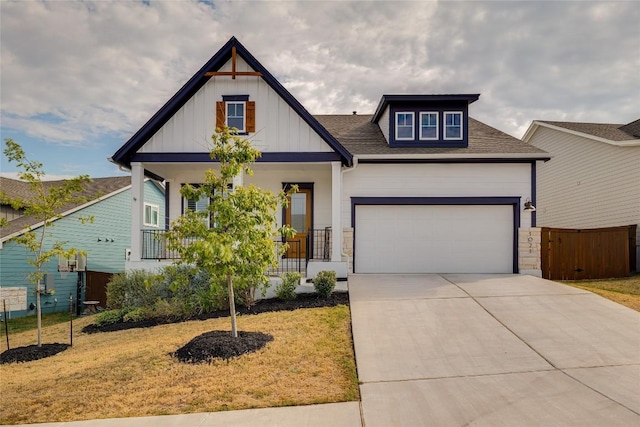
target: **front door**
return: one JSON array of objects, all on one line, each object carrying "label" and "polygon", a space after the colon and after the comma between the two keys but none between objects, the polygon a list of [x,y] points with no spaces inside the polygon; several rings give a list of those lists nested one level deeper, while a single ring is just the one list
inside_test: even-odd
[{"label": "front door", "polygon": [[306,242],[308,234],[311,232],[312,224],[312,188],[299,188],[298,191],[289,197],[289,204],[285,211],[285,224],[291,226],[296,232],[294,238],[288,239],[289,247],[286,254],[288,258],[306,258]]}]

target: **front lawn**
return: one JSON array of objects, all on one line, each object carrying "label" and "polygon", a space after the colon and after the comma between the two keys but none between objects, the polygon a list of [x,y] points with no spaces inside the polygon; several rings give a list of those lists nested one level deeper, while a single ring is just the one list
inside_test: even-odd
[{"label": "front lawn", "polygon": [[637,274],[626,278],[585,281],[563,281],[562,283],[575,287],[587,290],[595,293],[613,301],[631,308],[640,312],[640,275]]},{"label": "front lawn", "polygon": [[[13,424],[173,414],[359,400],[358,386],[351,335],[349,306],[342,305],[335,307],[305,309],[238,316],[238,330],[262,332],[273,336],[274,340],[257,352],[226,361],[221,360],[208,364],[186,364],[169,355],[196,336],[212,330],[231,330],[228,317],[105,333],[83,334],[79,330],[93,321],[94,315],[75,320],[73,346],[55,356],[31,362],[0,365],[1,390],[0,409],[0,424]],[[43,328],[43,342],[68,343],[68,322]],[[12,348],[35,343],[35,330],[10,335]]]}]

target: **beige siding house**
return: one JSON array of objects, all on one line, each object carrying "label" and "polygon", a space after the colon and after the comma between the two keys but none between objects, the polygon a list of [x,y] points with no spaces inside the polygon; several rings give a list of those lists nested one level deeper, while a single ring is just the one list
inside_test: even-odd
[{"label": "beige siding house", "polygon": [[[537,225],[544,227],[573,228],[598,228],[638,224],[637,242],[640,242],[640,119],[625,125],[544,121],[534,121],[523,138],[525,142],[550,153],[553,157],[551,161],[539,165],[537,172]],[[636,257],[640,258],[640,250],[636,248]]]}]

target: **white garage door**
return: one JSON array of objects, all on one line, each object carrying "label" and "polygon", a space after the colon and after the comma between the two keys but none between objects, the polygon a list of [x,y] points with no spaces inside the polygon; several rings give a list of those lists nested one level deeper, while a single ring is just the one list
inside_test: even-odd
[{"label": "white garage door", "polygon": [[355,273],[513,273],[513,209],[511,205],[358,205],[356,209],[355,246]]}]

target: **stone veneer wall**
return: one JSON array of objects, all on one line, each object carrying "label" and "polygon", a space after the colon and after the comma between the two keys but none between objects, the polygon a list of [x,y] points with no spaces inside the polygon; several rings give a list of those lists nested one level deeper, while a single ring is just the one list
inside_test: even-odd
[{"label": "stone veneer wall", "polygon": [[520,274],[527,274],[542,277],[541,260],[541,228],[520,228],[518,231],[518,269]]},{"label": "stone veneer wall", "polygon": [[348,262],[348,270],[351,274],[353,271],[353,242],[354,232],[353,228],[349,227],[343,229],[343,251],[347,256],[347,260],[343,255],[342,260]]}]

